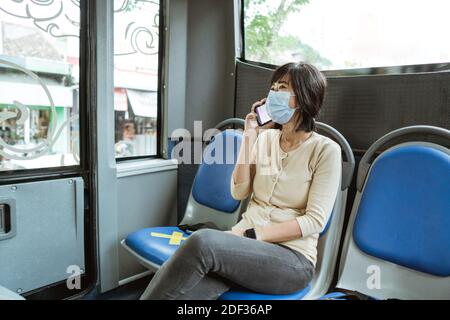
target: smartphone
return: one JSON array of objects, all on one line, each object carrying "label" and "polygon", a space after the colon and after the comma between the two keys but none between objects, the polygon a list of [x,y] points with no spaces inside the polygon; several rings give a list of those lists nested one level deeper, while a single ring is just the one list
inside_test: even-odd
[{"label": "smartphone", "polygon": [[255,112],[257,116],[256,118],[259,126],[263,126],[267,124],[272,121],[267,111],[267,109],[266,105],[262,105],[255,108]]}]

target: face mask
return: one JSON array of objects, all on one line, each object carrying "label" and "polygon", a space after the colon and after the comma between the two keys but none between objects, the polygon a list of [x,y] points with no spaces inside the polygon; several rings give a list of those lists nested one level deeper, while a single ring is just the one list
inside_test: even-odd
[{"label": "face mask", "polygon": [[266,102],[267,111],[273,122],[283,125],[289,122],[292,118],[297,108],[290,108],[289,103],[290,97],[296,95],[292,95],[288,92],[278,91],[270,91],[270,92]]}]

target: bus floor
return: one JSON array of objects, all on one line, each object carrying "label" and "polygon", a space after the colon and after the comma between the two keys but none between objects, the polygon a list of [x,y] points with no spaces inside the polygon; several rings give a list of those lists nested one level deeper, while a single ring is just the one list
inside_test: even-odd
[{"label": "bus floor", "polygon": [[154,275],[152,275],[145,277],[127,284],[119,287],[110,291],[100,294],[90,293],[83,297],[82,300],[138,300],[143,293],[150,282],[153,276]]}]

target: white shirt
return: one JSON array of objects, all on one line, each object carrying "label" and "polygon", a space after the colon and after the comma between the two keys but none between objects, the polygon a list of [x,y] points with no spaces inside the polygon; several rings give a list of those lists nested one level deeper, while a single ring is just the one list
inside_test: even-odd
[{"label": "white shirt", "polygon": [[252,182],[236,184],[232,177],[231,186],[231,192],[233,197],[238,200],[242,200],[252,194],[248,207],[240,222],[232,228],[245,229],[279,223],[296,219],[299,224],[302,234],[301,238],[280,243],[301,253],[315,265],[317,257],[317,246],[319,235],[324,229],[333,208],[337,193],[340,186],[342,165],[340,146],[332,140],[315,132],[312,133],[311,137],[294,150],[286,153],[280,147],[281,130],[272,129],[261,132],[253,147],[256,171]]}]

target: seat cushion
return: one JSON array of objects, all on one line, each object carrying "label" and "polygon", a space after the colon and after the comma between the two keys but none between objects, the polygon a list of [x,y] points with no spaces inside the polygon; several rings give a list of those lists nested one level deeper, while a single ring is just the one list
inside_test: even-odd
[{"label": "seat cushion", "polygon": [[[183,231],[177,227],[154,227],[140,230],[131,234],[126,238],[125,243],[128,247],[145,260],[157,265],[161,265],[170,258],[183,242],[188,238],[190,234]],[[310,285],[304,289],[294,293],[285,295],[271,295],[256,293],[242,289],[229,291],[223,294],[219,299],[222,300],[298,300],[303,298],[310,290]]]},{"label": "seat cushion", "polygon": [[372,166],[359,204],[356,218],[353,229],[353,237],[356,244],[362,251],[372,256],[418,271],[441,277],[450,277],[450,155],[433,147],[416,145],[407,145],[387,151],[378,157]]},{"label": "seat cushion", "polygon": [[161,265],[171,257],[175,251],[179,248],[180,244],[188,238],[190,234],[183,231],[177,227],[157,227],[153,228],[149,228],[137,231],[131,234],[126,238],[125,243],[129,248],[144,259],[154,264]]},{"label": "seat cushion", "polygon": [[219,297],[219,300],[301,300],[310,291],[311,287],[309,284],[305,289],[290,294],[280,295],[275,295],[258,293],[241,289],[230,290]]}]

